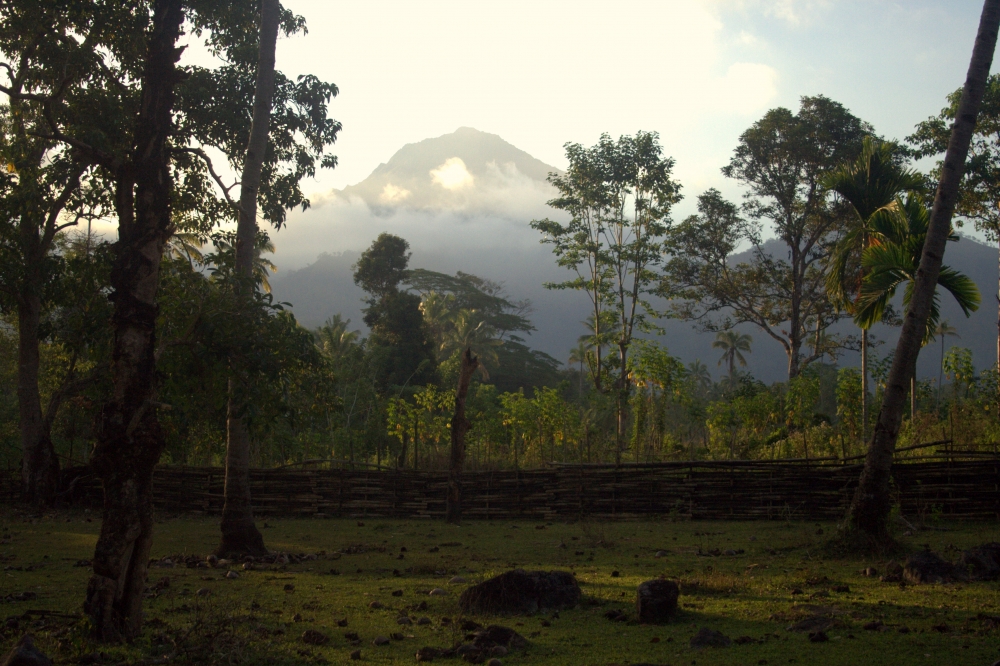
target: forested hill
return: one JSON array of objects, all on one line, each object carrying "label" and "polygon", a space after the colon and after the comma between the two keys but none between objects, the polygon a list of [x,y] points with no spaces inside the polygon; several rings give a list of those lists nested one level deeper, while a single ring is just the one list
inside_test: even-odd
[{"label": "forested hill", "polygon": [[[278,272],[272,279],[276,299],[291,303],[298,320],[312,328],[337,312],[352,320],[352,328],[361,328],[362,291],[351,280],[351,264],[382,230],[407,238],[414,252],[409,266],[450,273],[462,271],[505,283],[513,299],[531,299],[535,307],[531,317],[537,329],[526,343],[563,361],[584,329],[581,322],[588,314],[586,297],[578,293],[545,290],[544,282],[566,279],[567,273],[555,266],[554,256],[527,224],[533,219],[556,215],[544,203],[556,193],[544,178],[553,169],[495,135],[464,127],[451,134],[405,146],[361,183],[330,194],[276,235]],[[948,296],[942,299],[944,318],[957,328],[961,337],[947,342],[971,348],[978,368],[995,362],[996,320],[997,250],[966,237],[948,247],[944,262],[966,273],[978,283],[984,304],[968,321]],[[689,323],[664,320],[663,344],[685,362],[702,359],[718,377],[717,350],[712,349],[713,334],[700,333]],[[765,383],[785,379],[787,360],[779,344],[749,325],[743,330],[754,337],[753,350],[749,357],[749,370]],[[936,376],[940,352],[937,346],[924,352],[918,366],[922,376]],[[892,341],[875,349],[874,356],[883,356],[893,347],[897,330],[877,326],[875,337]],[[856,364],[858,354],[844,354],[840,365]],[[851,324],[844,322],[840,329],[848,333]],[[769,245],[780,257],[781,247]]]}]

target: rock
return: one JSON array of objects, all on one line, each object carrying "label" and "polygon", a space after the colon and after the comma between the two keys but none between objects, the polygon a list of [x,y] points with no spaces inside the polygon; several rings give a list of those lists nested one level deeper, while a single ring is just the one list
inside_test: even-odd
[{"label": "rock", "polygon": [[397,632],[394,632],[390,634],[390,639],[399,641],[404,640],[405,636],[401,633]]},{"label": "rock", "polygon": [[292,618],[292,621],[298,623],[298,622],[302,622],[303,618],[301,614],[299,613],[295,613]]},{"label": "rock", "polygon": [[494,656],[505,656],[510,650],[526,648],[530,643],[525,638],[512,629],[499,625],[491,625],[474,631],[473,645],[482,650],[490,650]]},{"label": "rock", "polygon": [[502,661],[496,658],[492,658],[487,662],[487,666],[503,666]]},{"label": "rock", "polygon": [[628,617],[625,613],[620,610],[616,609],[612,609],[604,613],[604,617],[609,620],[616,622],[628,622]]},{"label": "rock", "polygon": [[810,633],[808,637],[810,642],[817,643],[821,642],[825,642],[829,640],[829,638],[825,632],[821,631],[816,631],[818,632]]},{"label": "rock", "polygon": [[346,627],[348,626],[348,622],[347,618],[343,618],[336,621],[337,626],[340,627]]},{"label": "rock", "polygon": [[810,633],[825,632],[834,626],[834,621],[830,618],[817,615],[813,615],[805,618],[787,627],[786,630],[791,632]]},{"label": "rock", "polygon": [[405,616],[402,616],[396,619],[398,625],[412,625],[413,623],[409,617]]},{"label": "rock", "polygon": [[390,644],[390,640],[388,637],[380,635],[375,638],[372,642],[373,645],[378,646],[382,646]]},{"label": "rock", "polygon": [[968,576],[962,568],[947,562],[931,551],[925,550],[910,556],[903,567],[903,577],[907,581],[914,584],[927,583],[936,583],[968,580]]},{"label": "rock", "polygon": [[390,594],[394,597],[402,597],[403,595],[403,590],[395,590]]},{"label": "rock", "polygon": [[881,631],[884,625],[880,620],[874,620],[863,625],[863,629],[869,631]]},{"label": "rock", "polygon": [[44,654],[36,648],[30,635],[26,633],[11,651],[7,655],[2,662],[3,666],[52,666],[52,661]]},{"label": "rock", "polygon": [[878,573],[877,569],[873,567],[866,567],[862,572],[863,575],[867,577],[877,577]]},{"label": "rock", "polygon": [[478,647],[473,644],[469,643],[470,644],[464,644],[458,647],[455,651],[456,654],[462,656],[466,654],[474,653],[478,654],[482,649]]},{"label": "rock", "polygon": [[418,650],[416,654],[416,662],[429,662],[440,655],[440,650],[432,647],[423,647]]},{"label": "rock", "polygon": [[225,578],[231,580],[240,578],[240,574],[238,572],[230,570],[225,574]]},{"label": "rock", "polygon": [[441,588],[434,588],[429,591],[429,595],[434,596],[443,596],[448,594],[447,591]]},{"label": "rock", "polygon": [[971,579],[978,581],[996,580],[1000,575],[1000,543],[992,542],[977,546],[963,552],[958,563],[968,568]]},{"label": "rock", "polygon": [[728,647],[731,643],[731,639],[723,633],[703,627],[690,639],[690,648],[723,647]]},{"label": "rock", "polygon": [[654,579],[642,583],[638,586],[636,596],[636,616],[640,623],[656,624],[668,622],[676,612],[679,593],[679,588],[675,582],[661,579]]},{"label": "rock", "polygon": [[352,660],[360,660],[361,658],[361,650],[359,649],[352,652],[351,651],[350,658]]},{"label": "rock", "polygon": [[217,566],[219,561],[217,555],[211,554],[206,557],[206,561],[209,566],[213,568]]},{"label": "rock", "polygon": [[285,584],[282,589],[286,592],[293,592],[295,588],[294,584]]},{"label": "rock", "polygon": [[380,602],[376,600],[369,603],[368,608],[376,610],[385,608],[385,606]]},{"label": "rock", "polygon": [[668,556],[668,552],[664,550],[658,550],[654,555],[655,558],[660,558]]},{"label": "rock", "polygon": [[460,627],[461,630],[467,632],[472,632],[482,628],[482,625],[472,620],[466,619],[461,622]]},{"label": "rock", "polygon": [[303,632],[301,636],[301,641],[310,645],[326,645],[329,641],[329,637],[319,631],[312,629],[310,629]]},{"label": "rock", "polygon": [[425,626],[431,624],[431,620],[427,617],[420,617],[416,622],[417,625],[421,626]]},{"label": "rock", "polygon": [[620,572],[616,570],[613,570],[611,573],[611,577],[615,578],[620,577]]},{"label": "rock", "polygon": [[196,594],[199,596],[206,597],[210,595],[212,591],[207,588],[201,588],[197,590]]},{"label": "rock", "polygon": [[526,571],[522,569],[515,569],[468,588],[461,595],[459,603],[463,613],[475,615],[490,615],[529,614],[544,609],[556,610],[575,606],[580,601],[581,589],[572,573],[560,571]]}]

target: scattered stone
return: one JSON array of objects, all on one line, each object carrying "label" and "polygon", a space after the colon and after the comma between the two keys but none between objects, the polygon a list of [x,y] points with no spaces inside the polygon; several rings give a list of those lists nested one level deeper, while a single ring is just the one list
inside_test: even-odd
[{"label": "scattered stone", "polygon": [[335,568],[331,568],[329,572],[331,576],[332,575],[340,575],[340,573],[339,569]]},{"label": "scattered stone", "polygon": [[294,584],[285,584],[283,588],[285,592],[293,592],[295,588]]},{"label": "scattered stone", "polygon": [[752,535],[749,537],[749,541],[753,542],[757,541],[757,537],[755,535]]},{"label": "scattered stone", "polygon": [[667,556],[668,552],[664,550],[657,550],[654,556],[656,558],[662,558]]},{"label": "scattered stone", "polygon": [[469,654],[474,654],[478,655],[481,651],[481,649],[473,644],[469,643],[470,644],[464,644],[455,649],[455,653],[460,656],[463,656]]},{"label": "scattered stone", "polygon": [[796,595],[801,595],[804,593],[802,589],[796,588],[791,591],[791,595],[795,596]]},{"label": "scattered stone", "polygon": [[448,594],[447,591],[441,588],[434,588],[429,591],[429,596],[443,596]]},{"label": "scattered stone", "polygon": [[945,623],[940,623],[942,624],[934,625],[930,628],[934,631],[941,633],[950,633],[950,627]]},{"label": "scattered stone", "polygon": [[461,622],[460,626],[461,630],[467,632],[471,632],[482,628],[482,625],[472,620],[466,619]]},{"label": "scattered stone", "polygon": [[496,658],[492,658],[487,662],[487,666],[503,666],[501,660]]},{"label": "scattered stone", "polygon": [[244,562],[242,566],[242,568],[246,571],[252,570],[254,566],[253,562]]},{"label": "scattered stone", "polygon": [[385,608],[385,606],[380,602],[376,600],[369,603],[368,607],[371,609],[376,610]]},{"label": "scattered stone", "polygon": [[352,652],[351,651],[350,658],[352,660],[360,660],[361,658],[361,650],[359,649]]},{"label": "scattered stone", "polygon": [[440,655],[441,651],[432,647],[423,647],[418,650],[416,654],[416,662],[430,662]]},{"label": "scattered stone", "polygon": [[897,633],[904,634],[909,634],[911,630],[906,626],[902,626],[897,629]]},{"label": "scattered stone", "polygon": [[467,583],[467,579],[461,576],[453,576],[447,583],[454,585]]},{"label": "scattered stone", "polygon": [[810,642],[817,643],[829,641],[829,638],[825,632],[821,631],[816,631],[818,632],[810,633],[808,637]]},{"label": "scattered stone", "polygon": [[207,555],[206,561],[209,566],[213,568],[217,566],[219,561],[217,556],[213,554]]},{"label": "scattered stone", "polygon": [[968,576],[962,568],[947,562],[931,551],[925,550],[910,556],[903,567],[903,578],[912,584],[963,581],[967,580]]},{"label": "scattered stone", "polygon": [[2,662],[3,666],[52,666],[53,661],[36,648],[30,635],[26,633],[11,651],[7,655]]},{"label": "scattered stone", "polygon": [[730,647],[732,640],[723,633],[703,627],[690,639],[690,648],[723,647]]},{"label": "scattered stone", "polygon": [[401,633],[397,632],[394,632],[390,634],[390,639],[399,641],[404,640],[405,636]]},{"label": "scattered stone", "polygon": [[348,625],[348,620],[345,618],[339,620],[337,620],[336,623],[338,627],[347,627]]},{"label": "scattered stone", "polygon": [[675,582],[661,579],[654,579],[642,583],[638,586],[636,596],[636,615],[639,623],[655,624],[664,623],[670,620],[677,610],[677,604],[679,593],[679,588]]},{"label": "scattered stone", "polygon": [[881,631],[884,624],[878,620],[874,620],[863,625],[863,629],[867,631]]},{"label": "scattered stone", "polygon": [[851,588],[847,585],[836,585],[831,588],[833,592],[838,593],[849,593]]},{"label": "scattered stone", "polygon": [[616,570],[613,570],[611,573],[611,577],[615,578],[620,577],[620,572]]},{"label": "scattered stone", "polygon": [[963,552],[958,563],[968,568],[972,580],[981,581],[995,580],[1000,577],[1000,543],[992,542],[977,546]]},{"label": "scattered stone", "polygon": [[303,618],[301,614],[299,613],[295,613],[292,618],[292,621],[298,623],[298,622],[302,622]]},{"label": "scattered stone", "polygon": [[236,571],[230,570],[225,574],[225,578],[231,580],[240,578],[240,574]]},{"label": "scattered stone", "polygon": [[499,625],[490,625],[473,632],[473,645],[482,650],[488,650],[495,656],[505,656],[510,650],[526,648],[529,644],[527,640],[513,629]]},{"label": "scattered stone", "polygon": [[207,588],[199,588],[196,593],[198,596],[205,597],[210,596],[211,592],[212,591]]},{"label": "scattered stone", "polygon": [[382,646],[390,644],[390,640],[388,637],[380,635],[375,638],[372,643],[375,646]]},{"label": "scattered stone", "polygon": [[877,577],[878,573],[877,569],[873,567],[866,567],[861,573],[866,577]]},{"label": "scattered stone", "polygon": [[413,624],[413,621],[407,616],[401,616],[396,620],[397,624],[402,625],[408,626]]},{"label": "scattered stone", "polygon": [[360,641],[359,635],[355,632],[348,632],[344,634],[344,638],[352,643]]},{"label": "scattered stone", "polygon": [[498,657],[506,656],[508,653],[508,648],[502,645],[497,645],[490,648],[490,652],[493,656]]},{"label": "scattered stone", "polygon": [[742,645],[753,644],[758,642],[750,636],[744,635],[732,640],[735,644]]},{"label": "scattered stone", "polygon": [[425,626],[431,624],[431,620],[427,617],[420,617],[416,622],[417,625],[421,626]]},{"label": "scattered stone", "polygon": [[310,645],[326,645],[329,641],[329,637],[321,632],[313,629],[305,630],[301,636],[302,643],[303,642]]},{"label": "scattered stone", "polygon": [[390,594],[394,597],[402,597],[403,595],[403,590],[395,590]]},{"label": "scattered stone", "polygon": [[609,620],[616,622],[628,622],[628,617],[623,611],[616,609],[612,609],[604,613],[604,617]]},{"label": "scattered stone", "polygon": [[834,621],[830,618],[819,615],[812,615],[786,627],[786,631],[805,633],[819,633],[827,631],[834,626]]},{"label": "scattered stone", "polygon": [[522,569],[515,569],[468,588],[461,595],[459,603],[463,612],[474,615],[511,614],[530,614],[543,609],[571,608],[580,602],[581,590],[573,574],[562,571],[526,571]]}]

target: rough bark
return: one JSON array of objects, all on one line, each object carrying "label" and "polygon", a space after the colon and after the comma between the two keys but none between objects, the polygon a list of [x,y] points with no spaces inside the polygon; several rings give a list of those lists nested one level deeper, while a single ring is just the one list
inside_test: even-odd
[{"label": "rough bark", "polygon": [[465,457],[465,437],[471,425],[465,414],[465,408],[468,389],[473,375],[480,365],[478,357],[472,355],[471,348],[467,348],[462,356],[455,403],[455,412],[451,422],[451,444],[447,500],[446,505],[446,522],[458,525],[461,519],[461,478]]},{"label": "rough bark", "polygon": [[869,548],[884,549],[892,543],[889,531],[891,466],[905,403],[907,385],[914,372],[939,274],[966,159],[993,58],[1000,21],[1000,0],[985,0],[967,77],[946,154],[911,300],[906,312],[874,432],[867,454],[859,485],[849,508],[847,524],[850,532],[865,539]]},{"label": "rough bark", "polygon": [[[241,189],[235,253],[236,274],[242,282],[237,288],[239,301],[244,304],[252,287],[255,244],[258,229],[256,220],[257,200],[268,139],[275,77],[275,54],[280,15],[279,0],[262,0],[259,51],[251,128],[241,180]],[[220,556],[247,554],[258,556],[268,553],[263,538],[254,523],[249,479],[250,441],[248,428],[242,416],[237,379],[231,376],[228,386],[226,479],[225,484],[225,499],[221,523],[221,542],[216,551]]]},{"label": "rough bark", "polygon": [[157,417],[155,361],[158,272],[164,245],[171,232],[170,205],[172,181],[168,166],[167,139],[171,132],[175,85],[183,76],[175,67],[182,50],[175,47],[183,19],[183,0],[156,0],[142,81],[142,95],[133,131],[132,154],[116,171],[115,204],[119,220],[119,239],[111,275],[113,311],[112,390],[98,417],[96,443],[90,464],[104,485],[103,521],[93,560],[93,574],[89,582],[84,608],[91,620],[95,636],[109,642],[134,638],[141,631],[141,609],[153,528],[152,473],[165,445]]},{"label": "rough bark", "polygon": [[862,441],[867,441],[868,409],[867,383],[868,375],[868,333],[867,329],[862,329],[861,336],[861,372],[862,376],[861,383],[861,405],[862,409],[861,428]]},{"label": "rough bark", "polygon": [[43,416],[39,391],[39,329],[41,314],[41,301],[37,290],[32,289],[21,297],[18,310],[18,382],[17,386],[22,454],[22,496],[25,501],[38,505],[49,505],[54,501],[59,471],[59,463]]}]

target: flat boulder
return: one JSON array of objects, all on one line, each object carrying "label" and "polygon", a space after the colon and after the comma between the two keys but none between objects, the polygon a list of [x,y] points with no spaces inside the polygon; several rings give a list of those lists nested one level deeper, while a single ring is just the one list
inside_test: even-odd
[{"label": "flat boulder", "polygon": [[959,563],[967,568],[970,576],[973,580],[982,581],[995,580],[1000,577],[1000,543],[992,542],[977,546],[963,552]]},{"label": "flat boulder", "polygon": [[13,649],[4,658],[2,662],[2,666],[52,666],[52,661],[35,647],[29,634],[25,634]]},{"label": "flat boulder", "polygon": [[703,627],[690,639],[690,647],[697,649],[709,647],[729,647],[732,642],[730,638],[721,632]]},{"label": "flat boulder", "polygon": [[502,647],[509,651],[517,649],[522,649],[528,646],[528,641],[522,636],[514,630],[500,625],[490,625],[486,627],[478,629],[473,632],[473,645],[482,650],[487,650],[498,647]]},{"label": "flat boulder", "polygon": [[468,614],[509,615],[534,613],[542,609],[556,610],[574,607],[580,601],[581,589],[572,573],[561,571],[526,571],[522,569],[514,569],[466,589],[458,600],[461,610]]},{"label": "flat boulder", "polygon": [[934,553],[928,550],[924,550],[909,557],[903,567],[903,578],[912,584],[931,583],[937,583],[968,580],[968,576],[962,568],[944,560]]},{"label": "flat boulder", "polygon": [[676,612],[679,593],[679,588],[675,582],[662,579],[654,579],[642,583],[638,586],[636,596],[636,613],[639,623],[658,624],[668,622]]}]

